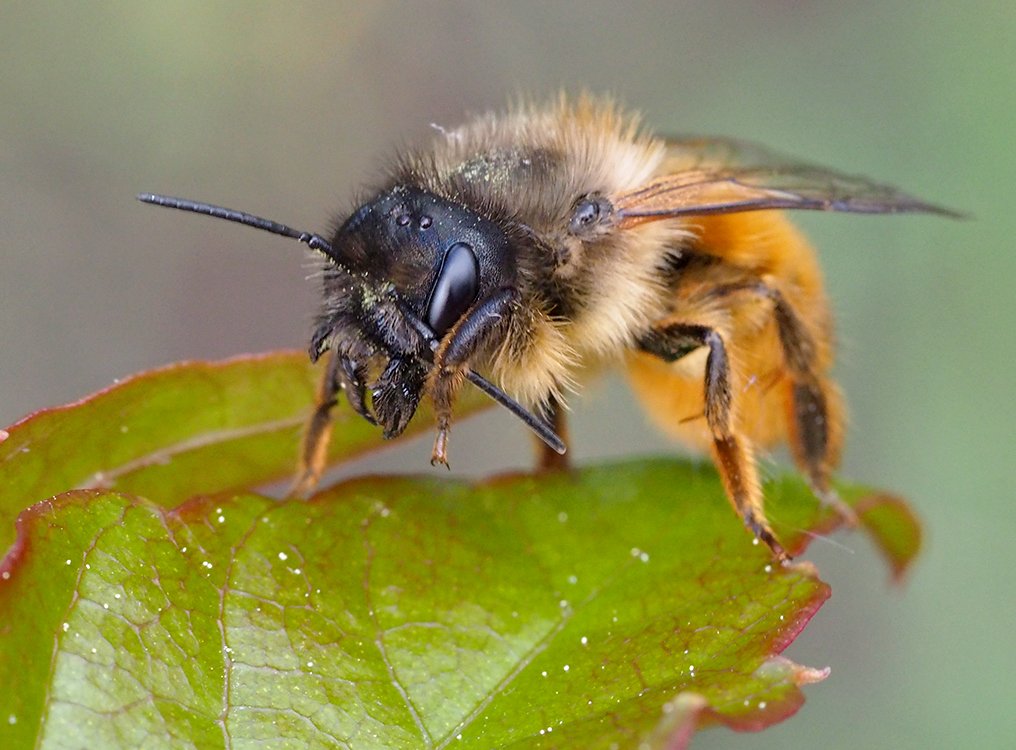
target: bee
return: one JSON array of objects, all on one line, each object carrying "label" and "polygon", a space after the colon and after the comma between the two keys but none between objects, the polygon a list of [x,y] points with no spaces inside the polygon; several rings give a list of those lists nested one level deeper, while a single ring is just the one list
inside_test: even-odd
[{"label": "bee", "polygon": [[423,398],[431,400],[437,424],[430,463],[448,465],[448,442],[455,399],[467,380],[518,416],[539,437],[537,467],[546,470],[566,468],[565,400],[586,372],[621,366],[652,419],[668,433],[711,454],[729,500],[749,530],[781,561],[789,559],[766,518],[755,455],[757,449],[784,442],[818,498],[847,512],[830,485],[843,440],[844,402],[830,374],[834,353],[832,320],[815,251],[783,211],[816,210],[877,214],[911,212],[956,216],[953,212],[880,183],[800,162],[753,144],[724,138],[656,138],[610,101],[586,95],[479,117],[455,130],[440,129],[429,146],[400,154],[364,202],[338,222],[329,239],[239,211],[166,196],[141,194],[141,201],[238,222],[303,242],[321,257],[323,300],[308,350],[312,361],[330,355],[300,453],[296,492],[313,489],[325,466],[333,409],[341,390],[355,412],[392,438],[402,433]]}]

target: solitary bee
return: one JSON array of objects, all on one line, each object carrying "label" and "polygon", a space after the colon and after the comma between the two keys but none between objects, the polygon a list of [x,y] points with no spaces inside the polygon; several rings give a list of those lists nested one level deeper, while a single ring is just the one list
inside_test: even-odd
[{"label": "solitary bee", "polygon": [[564,396],[576,388],[576,373],[621,364],[651,417],[666,431],[711,453],[730,501],[749,529],[782,561],[787,557],[764,513],[754,449],[785,441],[819,499],[840,506],[829,479],[841,456],[843,401],[830,375],[834,352],[831,317],[814,251],[781,209],[804,209],[867,213],[953,213],[884,185],[787,158],[755,145],[720,138],[656,138],[608,101],[585,97],[482,116],[454,130],[441,130],[428,147],[399,156],[368,200],[343,219],[329,239],[231,209],[143,193],[139,200],[234,221],[303,241],[323,257],[323,302],[309,347],[312,361],[330,353],[317,404],[306,430],[295,489],[312,489],[324,469],[333,408],[341,390],[355,411],[391,438],[401,434],[424,396],[432,401],[437,423],[431,463],[447,465],[449,429],[455,397],[468,379],[518,416],[540,437],[537,464],[542,469],[565,467]]}]

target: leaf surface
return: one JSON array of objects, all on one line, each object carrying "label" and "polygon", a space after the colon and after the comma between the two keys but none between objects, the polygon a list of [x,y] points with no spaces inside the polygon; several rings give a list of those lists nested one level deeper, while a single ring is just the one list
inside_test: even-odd
[{"label": "leaf surface", "polygon": [[[828,588],[807,563],[776,567],[731,514],[714,471],[673,460],[640,460],[584,468],[571,474],[502,476],[479,484],[433,477],[365,477],[328,488],[309,501],[277,500],[238,490],[288,472],[315,377],[289,354],[165,370],[88,400],[12,427],[1,472],[0,506],[13,515],[25,498],[34,504],[18,517],[16,542],[0,565],[0,684],[17,688],[0,691],[0,747],[391,748],[682,748],[697,728],[716,721],[744,730],[760,729],[791,715],[804,700],[799,686],[826,676],[780,656],[828,596]],[[857,489],[840,488],[900,572],[917,552],[920,531],[903,502]],[[837,523],[797,479],[782,479],[766,487],[771,516],[788,548],[802,552],[813,532],[829,532]],[[80,479],[123,464],[113,489],[72,490],[42,501],[39,496],[87,483]],[[362,440],[338,440],[334,456],[351,455],[378,441],[372,429]],[[181,403],[193,410],[190,426],[161,429]],[[253,458],[225,471],[221,454],[241,447]],[[255,425],[237,446],[216,438],[244,425]],[[272,404],[249,416],[260,397],[270,391]],[[117,445],[116,434],[136,441],[130,449]],[[207,487],[216,493],[180,502]],[[166,467],[147,459],[169,455]]]},{"label": "leaf surface", "polygon": [[[1,682],[20,686],[0,699],[14,746],[130,746],[144,737],[160,746],[245,747],[253,745],[331,747],[521,747],[665,747],[699,720],[718,720],[741,729],[759,729],[794,713],[803,699],[798,685],[824,676],[779,657],[829,593],[807,564],[774,569],[764,548],[753,546],[722,500],[722,490],[713,473],[668,460],[599,467],[549,481],[517,476],[482,485],[411,478],[364,479],[335,487],[308,502],[272,500],[254,495],[202,498],[169,512],[134,496],[81,490],[38,505],[21,517],[21,540],[0,569]],[[778,485],[778,515],[821,521],[803,486],[791,480]]]}]

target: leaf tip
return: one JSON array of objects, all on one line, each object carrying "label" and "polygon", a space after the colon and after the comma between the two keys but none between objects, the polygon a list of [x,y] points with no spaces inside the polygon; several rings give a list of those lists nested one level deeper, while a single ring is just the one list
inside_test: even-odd
[{"label": "leaf tip", "polygon": [[917,518],[907,502],[900,497],[886,492],[877,492],[864,497],[855,505],[862,527],[870,537],[889,565],[892,582],[898,584],[902,583],[921,550],[922,544],[922,528]]},{"label": "leaf tip", "polygon": [[794,677],[795,683],[800,686],[817,683],[825,680],[831,674],[831,668],[827,666],[821,669],[798,665]]}]

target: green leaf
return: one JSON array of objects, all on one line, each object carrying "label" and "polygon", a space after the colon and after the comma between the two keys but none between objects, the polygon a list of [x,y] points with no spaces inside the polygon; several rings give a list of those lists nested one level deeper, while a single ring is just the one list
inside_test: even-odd
[{"label": "green leaf", "polygon": [[[311,409],[321,369],[310,364],[304,352],[276,352],[262,355],[247,355],[219,362],[185,362],[137,375],[68,406],[38,411],[0,433],[0,549],[13,542],[13,524],[17,514],[34,503],[73,488],[106,488],[138,494],[169,508],[196,494],[250,488],[293,475],[299,437]],[[330,456],[347,460],[381,445],[380,431],[346,408],[337,408]],[[457,412],[461,417],[492,403],[486,397],[467,386]],[[406,430],[409,434],[430,429],[434,421],[425,405]]]},{"label": "green leaf", "polygon": [[[795,712],[803,700],[800,685],[825,676],[780,656],[829,594],[808,563],[779,568],[737,523],[713,470],[664,459],[590,467],[565,475],[502,477],[478,484],[434,478],[364,478],[331,487],[308,501],[281,501],[232,490],[167,508],[171,498],[200,489],[206,464],[211,486],[242,485],[244,476],[220,475],[214,452],[198,447],[184,478],[155,500],[120,491],[79,489],[36,504],[19,516],[17,541],[0,566],[0,684],[18,688],[0,691],[0,747],[65,747],[636,748],[682,748],[697,727],[717,721],[739,729],[761,729]],[[799,480],[786,478],[767,486],[771,515],[788,546],[802,551],[812,532],[836,525]],[[904,504],[843,487],[842,494],[891,545],[901,566],[917,552],[913,521]],[[68,443],[60,421],[77,419],[74,409],[49,413],[49,438],[36,431],[32,449],[55,463]],[[96,426],[94,441],[78,442],[79,451],[116,449],[107,432],[145,433],[126,417]],[[30,498],[43,480],[23,477],[6,462],[3,503],[13,507],[7,488]],[[285,357],[257,361],[247,376],[279,374],[290,366]],[[280,438],[264,429],[246,445],[255,451]],[[262,482],[274,463],[258,458],[249,483]],[[68,455],[78,472],[103,463]],[[290,433],[281,454],[294,456],[296,433]],[[158,442],[145,442],[143,456],[161,454]],[[201,443],[201,427],[192,427],[186,445]],[[259,425],[280,421],[266,407]],[[231,396],[215,402],[228,413]]]}]

